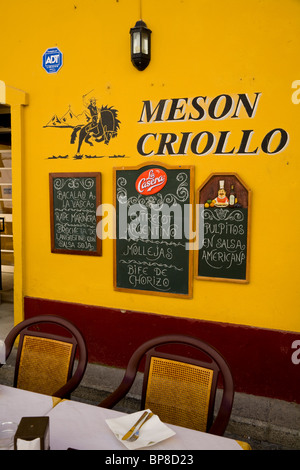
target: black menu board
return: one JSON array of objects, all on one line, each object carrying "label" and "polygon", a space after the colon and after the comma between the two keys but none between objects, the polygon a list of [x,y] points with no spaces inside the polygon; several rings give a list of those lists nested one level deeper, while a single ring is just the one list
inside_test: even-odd
[{"label": "black menu board", "polygon": [[100,256],[102,247],[102,241],[97,235],[96,231],[99,218],[96,214],[97,208],[101,203],[101,173],[52,173],[49,175],[50,195],[51,246],[51,252],[57,253]]},{"label": "black menu board", "polygon": [[159,295],[191,298],[192,292],[192,251],[188,249],[192,213],[194,178],[193,167],[185,166],[170,167],[156,163],[151,163],[142,166],[114,168],[114,200],[116,211],[116,229],[114,249],[114,289],[124,291],[133,291],[137,293],[153,293]]},{"label": "black menu board", "polygon": [[250,191],[236,174],[212,174],[197,191],[198,227],[198,237],[199,249],[196,261],[196,278],[237,282],[248,282],[249,264],[249,221]]}]

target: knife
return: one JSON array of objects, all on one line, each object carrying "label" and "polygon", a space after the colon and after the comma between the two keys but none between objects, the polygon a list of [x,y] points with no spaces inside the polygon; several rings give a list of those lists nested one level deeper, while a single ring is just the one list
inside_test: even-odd
[{"label": "knife", "polygon": [[138,425],[140,423],[146,418],[149,413],[150,412],[145,411],[142,415],[137,421],[130,429],[122,438],[122,440],[126,440],[134,433],[135,429]]}]

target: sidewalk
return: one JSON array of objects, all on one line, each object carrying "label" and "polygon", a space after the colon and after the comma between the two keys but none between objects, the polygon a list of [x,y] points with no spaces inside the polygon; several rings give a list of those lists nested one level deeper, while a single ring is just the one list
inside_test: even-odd
[{"label": "sidewalk", "polygon": [[[231,418],[225,436],[249,442],[253,450],[300,450],[300,405],[277,400],[236,393]],[[92,364],[88,364],[87,370],[80,386],[72,395],[72,399],[92,404],[97,405],[118,386],[123,377],[124,370]],[[13,326],[13,300],[11,294],[7,289],[0,304],[0,340],[4,339]],[[140,404],[139,399],[142,383],[142,374],[139,373],[129,396],[119,404],[117,408],[128,413],[138,411]],[[0,369],[0,384],[12,385],[14,368],[14,354],[11,354],[8,363]]]}]

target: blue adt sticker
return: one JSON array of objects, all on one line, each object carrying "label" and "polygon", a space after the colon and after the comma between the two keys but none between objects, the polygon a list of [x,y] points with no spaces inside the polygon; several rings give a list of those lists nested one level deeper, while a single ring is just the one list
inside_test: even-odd
[{"label": "blue adt sticker", "polygon": [[56,73],[59,71],[63,64],[63,56],[61,52],[58,48],[50,48],[46,50],[46,51],[43,55],[43,68],[49,73]]}]

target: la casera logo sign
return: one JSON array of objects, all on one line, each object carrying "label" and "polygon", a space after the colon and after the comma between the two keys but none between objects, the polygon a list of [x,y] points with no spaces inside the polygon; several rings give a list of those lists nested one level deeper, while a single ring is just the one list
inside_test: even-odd
[{"label": "la casera logo sign", "polygon": [[151,195],[156,193],[160,191],[165,185],[167,181],[167,176],[164,170],[157,168],[147,170],[140,175],[136,181],[135,187],[138,192],[143,195]]}]

